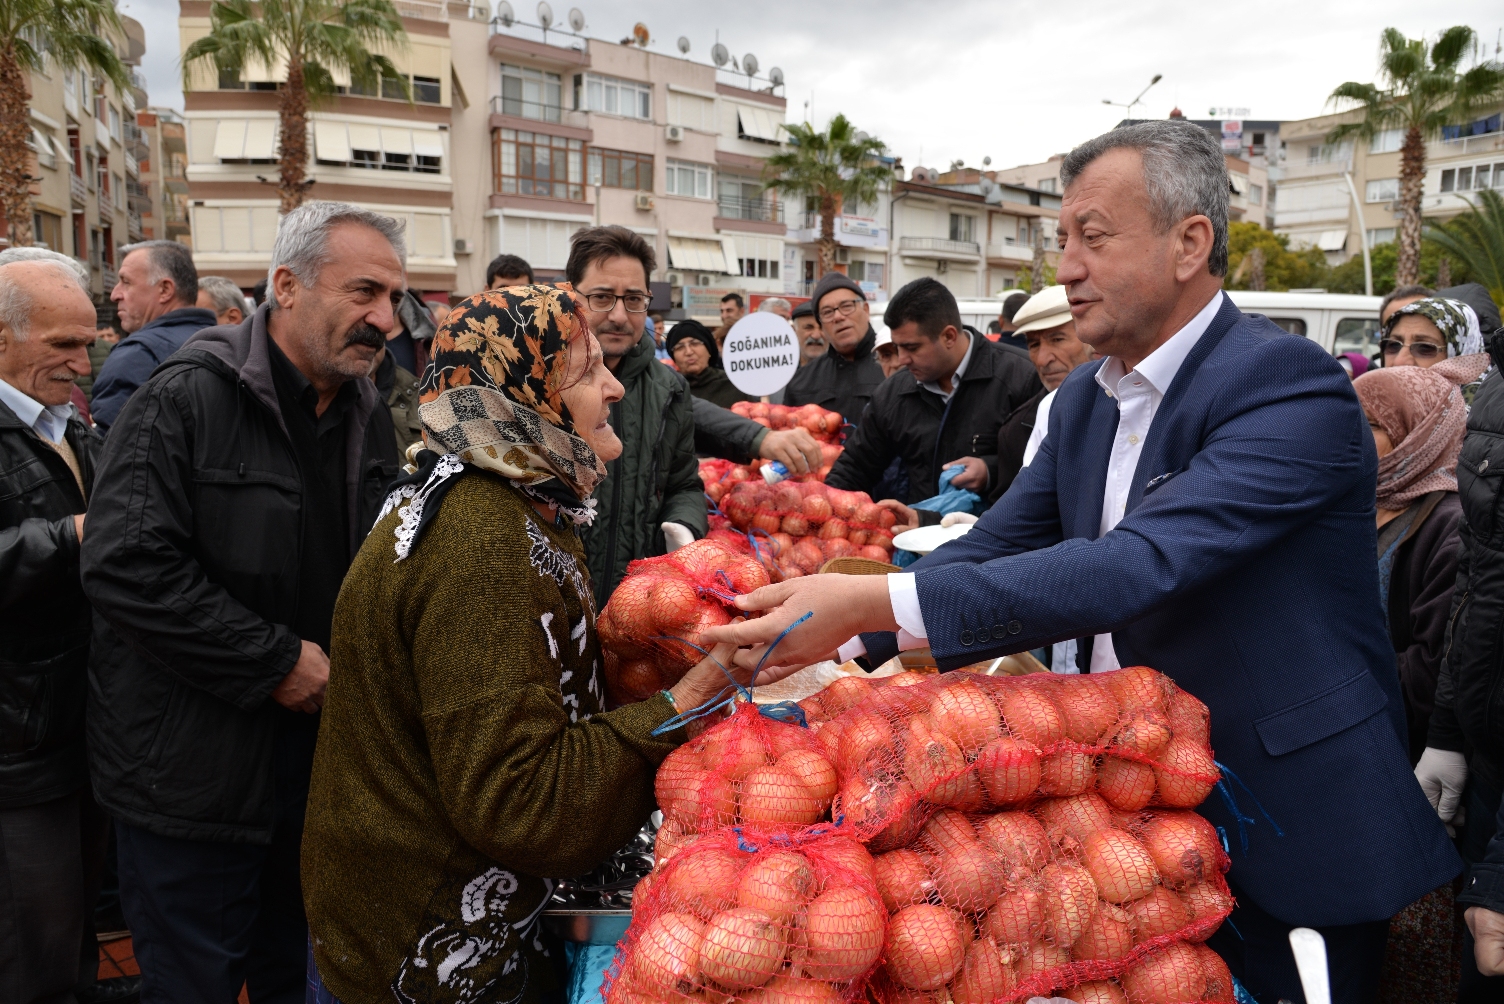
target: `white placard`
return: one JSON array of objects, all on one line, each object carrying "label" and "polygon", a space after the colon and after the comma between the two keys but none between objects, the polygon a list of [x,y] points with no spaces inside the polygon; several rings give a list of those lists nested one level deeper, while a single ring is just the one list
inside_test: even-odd
[{"label": "white placard", "polygon": [[726,336],[722,351],[724,369],[733,384],[744,393],[758,397],[773,394],[787,384],[799,368],[800,352],[797,337],[790,323],[776,314],[760,311],[747,314],[734,324]]}]

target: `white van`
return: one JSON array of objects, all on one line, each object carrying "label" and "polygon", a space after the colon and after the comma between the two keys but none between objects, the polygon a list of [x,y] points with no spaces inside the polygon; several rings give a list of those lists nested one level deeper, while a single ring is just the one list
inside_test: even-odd
[{"label": "white van", "polygon": [[1284,330],[1309,338],[1334,355],[1346,352],[1358,352],[1369,358],[1378,352],[1380,297],[1344,294],[1229,290],[1227,294],[1242,311],[1264,315]]}]

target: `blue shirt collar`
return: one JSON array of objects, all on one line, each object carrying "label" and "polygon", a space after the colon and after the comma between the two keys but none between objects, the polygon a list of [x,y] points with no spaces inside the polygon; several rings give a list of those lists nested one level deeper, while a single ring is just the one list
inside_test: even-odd
[{"label": "blue shirt collar", "polygon": [[58,443],[63,440],[71,410],[70,405],[45,406],[0,378],[0,399],[17,417],[21,422],[52,443]]}]

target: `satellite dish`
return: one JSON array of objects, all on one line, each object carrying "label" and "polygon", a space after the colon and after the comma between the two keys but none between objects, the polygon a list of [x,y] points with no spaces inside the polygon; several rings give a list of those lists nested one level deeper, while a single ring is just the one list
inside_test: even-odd
[{"label": "satellite dish", "polygon": [[717,67],[724,67],[730,59],[729,50],[721,43],[717,42],[713,47],[711,52],[712,60]]},{"label": "satellite dish", "polygon": [[992,160],[990,156],[984,156],[983,161],[983,166],[990,166]]},{"label": "satellite dish", "polygon": [[859,142],[865,142],[871,137],[864,131],[858,130],[855,134],[854,138]]},{"label": "satellite dish", "polygon": [[550,5],[546,2],[540,2],[537,7],[537,15],[539,23],[545,30],[552,26],[553,20],[553,13]]},{"label": "satellite dish", "polygon": [[680,36],[677,41],[677,48],[681,53],[686,55],[690,52],[691,44],[689,39],[684,36]]},{"label": "satellite dish", "polygon": [[640,47],[646,47],[650,40],[650,31],[643,22],[639,22],[634,25],[632,32],[633,37],[636,43]]},{"label": "satellite dish", "polygon": [[776,87],[784,85],[784,77],[783,72],[779,67],[774,67],[769,70],[768,78],[771,84]]},{"label": "satellite dish", "polygon": [[496,18],[504,27],[509,28],[513,25],[516,19],[515,14],[511,5],[507,0],[500,0],[496,9]]},{"label": "satellite dish", "polygon": [[585,17],[582,11],[577,7],[570,10],[568,16],[568,22],[571,28],[575,32],[579,32],[584,30],[586,23]]},{"label": "satellite dish", "polygon": [[742,67],[744,72],[750,76],[754,76],[760,64],[754,54],[748,53],[742,57]]}]

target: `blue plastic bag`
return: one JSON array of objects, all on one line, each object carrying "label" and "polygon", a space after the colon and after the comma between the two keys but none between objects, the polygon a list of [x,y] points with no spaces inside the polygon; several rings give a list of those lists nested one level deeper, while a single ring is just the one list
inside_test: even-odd
[{"label": "blue plastic bag", "polygon": [[569,942],[565,944],[568,967],[567,1004],[604,1004],[600,993],[606,972],[612,965],[617,953],[616,945],[589,945]]},{"label": "blue plastic bag", "polygon": [[[979,495],[969,490],[952,487],[953,479],[966,469],[960,465],[944,468],[939,479],[939,494],[915,504],[911,508],[947,514],[958,512],[970,512],[981,499]],[[901,549],[894,552],[893,563],[904,568],[918,559],[919,555]]]}]

